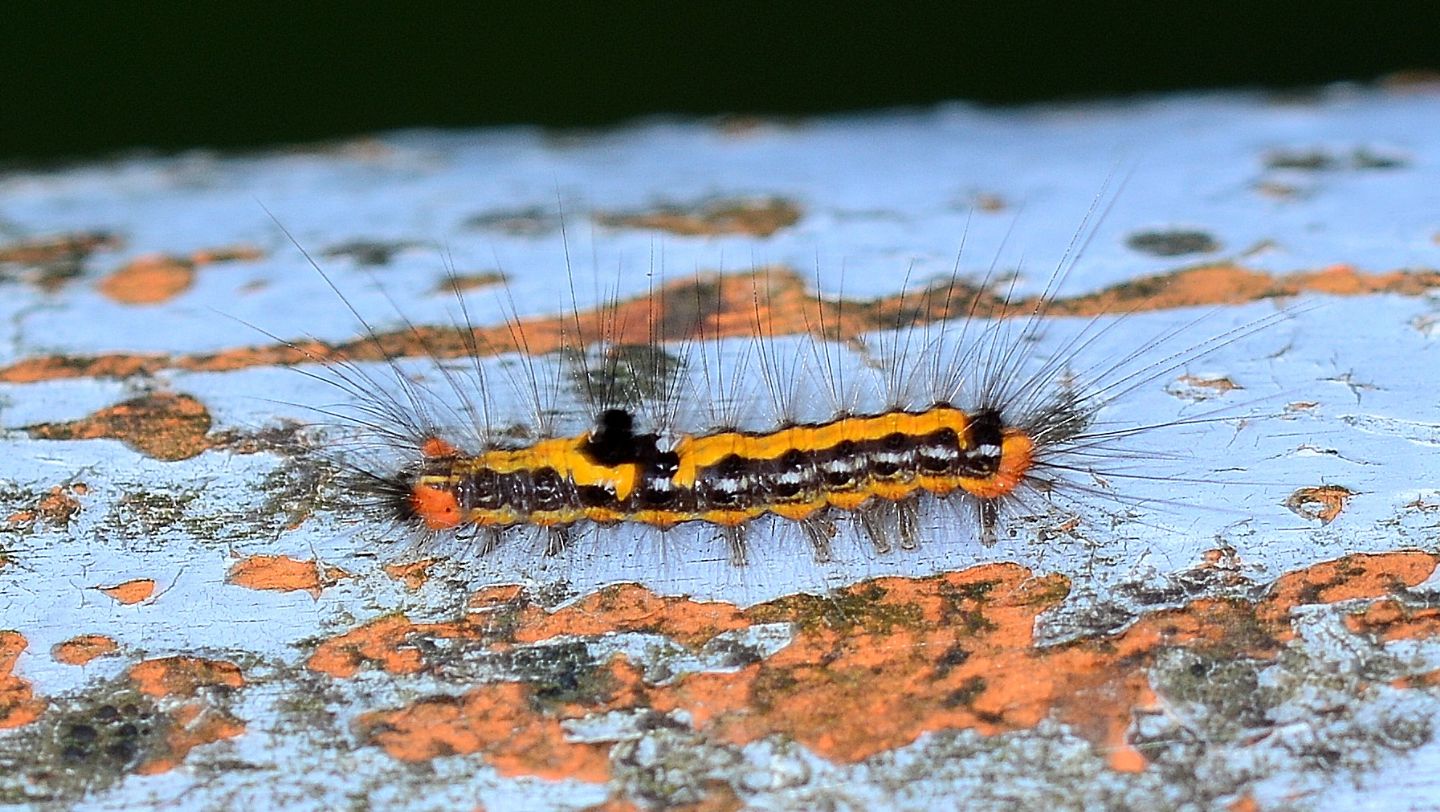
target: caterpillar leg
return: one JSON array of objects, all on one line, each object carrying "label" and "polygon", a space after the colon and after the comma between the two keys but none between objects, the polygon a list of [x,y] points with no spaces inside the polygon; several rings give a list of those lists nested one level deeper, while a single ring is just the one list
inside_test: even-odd
[{"label": "caterpillar leg", "polygon": [[889,553],[893,548],[890,538],[892,532],[890,526],[895,512],[890,502],[880,502],[862,507],[858,512],[858,518],[861,529],[870,541],[876,552],[880,554]]},{"label": "caterpillar leg", "polygon": [[999,499],[984,499],[979,501],[977,509],[981,533],[981,543],[988,547],[994,545],[997,540],[997,529],[999,521]]},{"label": "caterpillar leg", "polygon": [[807,540],[811,545],[815,560],[819,562],[827,562],[833,559],[830,541],[836,534],[837,530],[835,523],[827,517],[818,514],[799,521],[800,525]]},{"label": "caterpillar leg", "polygon": [[915,550],[919,545],[921,536],[920,527],[919,505],[918,500],[912,498],[895,502],[898,534],[901,548],[905,550]]},{"label": "caterpillar leg", "polygon": [[721,527],[721,535],[727,545],[731,564],[735,566],[745,566],[748,561],[746,535],[744,527],[739,525],[727,525]]},{"label": "caterpillar leg", "polygon": [[557,555],[569,547],[573,541],[570,525],[553,525],[545,528],[546,541],[544,553],[547,557]]},{"label": "caterpillar leg", "polygon": [[502,536],[501,530],[493,527],[484,527],[472,524],[468,529],[457,531],[455,537],[458,542],[474,545],[478,556],[487,556],[498,547]]}]

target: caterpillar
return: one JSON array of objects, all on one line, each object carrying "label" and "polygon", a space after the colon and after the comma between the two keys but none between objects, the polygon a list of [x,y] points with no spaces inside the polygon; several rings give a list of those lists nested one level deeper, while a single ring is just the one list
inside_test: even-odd
[{"label": "caterpillar", "polygon": [[[1115,400],[1288,315],[1283,310],[1195,343],[1184,340],[1200,318],[1084,369],[1074,364],[1083,352],[1101,347],[1116,318],[1092,318],[1043,359],[1032,354],[1062,285],[1081,258],[1083,227],[1039,295],[1027,300],[994,290],[993,267],[978,284],[967,282],[958,262],[951,274],[878,307],[815,293],[796,295],[805,283],[783,271],[704,275],[651,285],[646,295],[626,301],[615,295],[594,312],[576,305],[577,274],[566,257],[571,306],[566,316],[524,320],[510,296],[503,325],[476,325],[459,284],[450,284],[460,313],[449,327],[403,326],[387,334],[371,326],[305,248],[295,245],[360,323],[364,338],[345,347],[320,350],[286,342],[321,368],[307,372],[345,392],[351,402],[322,412],[355,435],[338,457],[348,475],[345,489],[375,514],[422,538],[453,537],[484,555],[516,534],[539,534],[549,556],[568,548],[577,533],[627,527],[697,527],[722,540],[733,563],[748,561],[757,524],[778,522],[798,529],[820,562],[832,557],[831,540],[848,524],[880,553],[921,544],[925,516],[938,510],[972,517],[978,543],[993,544],[1004,513],[1037,510],[1032,496],[1066,492],[1101,493],[1076,476],[1102,477],[1105,461],[1125,458],[1124,440],[1138,434],[1234,417],[1221,411],[1143,426],[1106,426],[1097,417]],[[788,332],[777,321],[780,312],[798,313],[801,330]],[[408,355],[422,356],[432,367],[419,375],[403,362]],[[516,403],[526,404],[520,416],[498,414]]]}]

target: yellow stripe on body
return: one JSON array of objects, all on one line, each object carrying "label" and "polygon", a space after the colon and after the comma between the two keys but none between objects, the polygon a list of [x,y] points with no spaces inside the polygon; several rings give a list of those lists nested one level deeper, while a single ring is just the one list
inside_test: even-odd
[{"label": "yellow stripe on body", "polygon": [[683,436],[675,449],[681,461],[673,482],[680,488],[693,489],[699,470],[712,466],[731,455],[748,460],[775,460],[789,451],[812,452],[831,449],[845,441],[857,443],[878,440],[897,433],[908,436],[924,436],[946,428],[953,429],[962,442],[970,421],[967,413],[952,407],[937,407],[921,413],[894,412],[868,417],[847,417],[820,426],[796,426],[765,434],[726,432],[701,437]]},{"label": "yellow stripe on body", "polygon": [[[873,498],[897,502],[923,491],[942,496],[961,489],[979,498],[998,498],[1016,489],[1033,462],[1034,443],[1021,429],[1006,429],[1002,441],[1001,470],[991,477],[952,477],[918,474],[908,481],[869,482],[844,491],[823,491],[817,497],[803,502],[760,504],[747,507],[685,511],[658,509],[624,510],[606,507],[578,507],[521,514],[513,508],[468,511],[466,521],[482,526],[503,527],[524,523],[545,526],[572,524],[582,519],[608,524],[629,520],[666,529],[689,520],[734,527],[769,512],[793,520],[808,518],[828,506],[847,511],[857,510]],[[920,413],[896,412],[869,417],[843,418],[826,425],[793,427],[761,435],[727,432],[704,436],[681,436],[676,448],[680,468],[672,481],[678,489],[694,490],[698,472],[732,455],[747,461],[775,459],[792,450],[809,453],[828,450],[843,442],[867,442],[898,434],[915,439],[949,428],[960,438],[959,451],[965,451],[964,438],[970,419],[966,413],[951,407],[940,407]],[[576,437],[545,440],[527,448],[499,450],[457,459],[448,476],[422,476],[418,485],[456,490],[461,479],[486,468],[502,475],[549,468],[578,486],[603,486],[623,502],[638,488],[641,470],[636,462],[607,467],[593,462],[582,450],[590,437],[586,434]]]},{"label": "yellow stripe on body", "polygon": [[456,479],[486,469],[503,474],[552,469],[563,479],[569,480],[577,486],[597,486],[612,491],[620,501],[627,500],[639,483],[641,470],[637,463],[625,463],[615,466],[606,466],[593,462],[582,450],[591,437],[588,433],[577,437],[543,440],[527,448],[493,450],[474,456],[457,459],[453,475]]}]

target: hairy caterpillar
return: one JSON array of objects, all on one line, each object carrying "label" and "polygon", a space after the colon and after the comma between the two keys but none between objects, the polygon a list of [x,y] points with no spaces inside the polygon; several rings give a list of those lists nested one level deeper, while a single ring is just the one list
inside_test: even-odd
[{"label": "hairy caterpillar", "polygon": [[[978,541],[993,543],[1004,512],[1038,510],[1030,496],[1067,491],[1100,492],[1076,476],[1104,477],[1106,461],[1128,457],[1123,441],[1133,435],[1232,417],[1220,411],[1150,425],[1110,427],[1097,419],[1108,404],[1227,344],[1264,329],[1286,315],[1283,311],[1190,344],[1192,321],[1084,368],[1074,363],[1083,352],[1101,348],[1115,319],[1093,318],[1043,358],[1032,353],[1061,285],[1079,261],[1083,225],[1041,294],[1026,301],[994,290],[993,269],[978,283],[967,282],[958,262],[950,275],[880,306],[805,293],[798,276],[766,269],[651,283],[647,295],[585,311],[576,304],[577,275],[566,260],[571,306],[565,316],[522,320],[511,298],[503,325],[476,325],[457,284],[458,319],[448,328],[410,324],[382,333],[361,315],[309,254],[301,252],[365,329],[363,339],[337,349],[295,348],[323,367],[312,372],[352,398],[324,413],[354,431],[339,455],[349,475],[347,489],[381,516],[425,537],[452,535],[485,554],[513,534],[540,534],[547,555],[568,548],[576,533],[624,526],[709,528],[736,564],[746,562],[758,522],[797,527],[819,561],[831,558],[831,539],[848,524],[880,552],[917,546],[928,534],[924,517],[937,511],[973,517]],[[403,359],[421,355],[431,368],[417,373]]]}]

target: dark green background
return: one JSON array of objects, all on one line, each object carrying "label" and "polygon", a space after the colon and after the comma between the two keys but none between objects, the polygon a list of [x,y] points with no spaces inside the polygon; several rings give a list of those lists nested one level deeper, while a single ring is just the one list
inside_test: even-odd
[{"label": "dark green background", "polygon": [[1012,2],[928,4],[580,3],[473,4],[105,3],[9,3],[0,12],[0,162],[46,161],[136,148],[247,147],[410,126],[465,126],[521,122],[560,126],[602,125],[653,113],[740,113],[805,114],[964,99],[993,103],[1122,95],[1182,88],[1247,87],[1296,88],[1342,79],[1369,80],[1397,71],[1440,68],[1440,3],[1103,2],[1099,3]]}]

